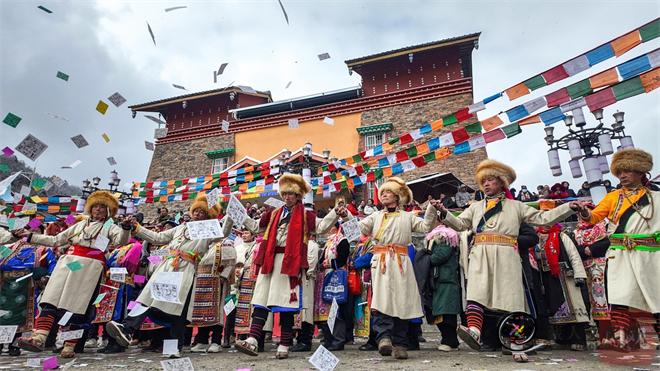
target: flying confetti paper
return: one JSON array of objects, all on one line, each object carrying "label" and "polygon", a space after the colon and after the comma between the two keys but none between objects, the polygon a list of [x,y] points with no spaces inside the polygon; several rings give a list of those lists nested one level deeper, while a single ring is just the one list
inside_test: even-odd
[{"label": "flying confetti paper", "polygon": [[60,116],[56,114],[51,113],[47,113],[51,118],[58,119],[64,121],[70,121],[70,120],[62,116]]},{"label": "flying confetti paper", "polygon": [[100,113],[104,115],[105,115],[106,112],[108,108],[109,107],[107,103],[106,103],[101,100],[100,99],[96,107],[96,110]]},{"label": "flying confetti paper", "polygon": [[28,134],[15,148],[15,150],[24,155],[31,160],[34,161],[48,148],[48,145],[38,139],[31,134]]},{"label": "flying confetti paper", "polygon": [[108,157],[107,160],[110,165],[113,166],[117,164],[116,159],[115,161],[114,157]]},{"label": "flying confetti paper", "polygon": [[38,6],[38,10],[39,9],[47,13],[52,14],[53,12],[47,8],[43,6],[39,5],[41,6]]},{"label": "flying confetti paper", "polygon": [[334,125],[334,119],[331,118],[326,116],[326,118],[325,116],[323,122],[328,125]]},{"label": "flying confetti paper", "polygon": [[107,133],[103,133],[102,136],[103,139],[107,144],[110,140],[110,138],[108,134]]},{"label": "flying confetti paper", "polygon": [[9,112],[3,120],[3,124],[4,123],[14,128],[16,128],[22,119],[22,118],[10,112]]},{"label": "flying confetti paper", "polygon": [[330,57],[329,53],[323,53],[318,55],[318,59],[321,61],[328,59],[330,59]]},{"label": "flying confetti paper", "polygon": [[4,147],[2,151],[3,152],[3,156],[8,157],[12,156],[14,153],[14,152],[11,148],[7,147]]},{"label": "flying confetti paper", "polygon": [[8,164],[0,164],[0,173],[7,173],[11,170],[10,169]]},{"label": "flying confetti paper", "polygon": [[154,44],[156,47],[156,43],[154,34],[148,22],[147,21],[148,30]]},{"label": "flying confetti paper", "polygon": [[69,75],[64,73],[60,71],[58,71],[56,75],[56,77],[62,80],[67,81],[69,80]]},{"label": "flying confetti paper", "polygon": [[72,137],[71,138],[71,139],[77,147],[77,148],[81,148],[86,146],[89,144],[81,133],[79,135]]},{"label": "flying confetti paper", "polygon": [[288,125],[289,129],[295,129],[299,128],[299,121],[297,118],[293,118],[288,120]]},{"label": "flying confetti paper", "polygon": [[180,85],[174,84],[172,84],[173,87],[183,90],[187,90],[186,88]]},{"label": "flying confetti paper", "polygon": [[145,115],[145,117],[156,123],[160,125],[166,125],[166,122],[154,116],[150,115]]},{"label": "flying confetti paper", "polygon": [[278,0],[279,4],[284,15],[285,19],[287,23],[287,25],[289,25],[289,21],[287,13],[281,1],[282,0]]},{"label": "flying confetti paper", "polygon": [[117,92],[107,98],[117,107],[121,106],[122,104],[126,102],[126,100],[120,93]]},{"label": "flying confetti paper", "polygon": [[166,8],[165,11],[166,12],[174,11],[175,10],[187,8],[187,6],[178,6],[174,7]]},{"label": "flying confetti paper", "polygon": [[145,141],[145,148],[148,150],[153,151],[155,150],[154,143],[147,141]]},{"label": "flying confetti paper", "polygon": [[220,67],[219,69],[218,67],[218,76],[222,75],[223,72],[225,72],[225,69],[229,63],[224,62],[226,63],[221,64]]},{"label": "flying confetti paper", "polygon": [[229,131],[229,127],[230,123],[228,121],[224,120],[221,123],[221,127],[223,131],[227,132]]},{"label": "flying confetti paper", "polygon": [[293,81],[289,81],[285,87],[285,89],[287,89],[291,86],[292,82]]},{"label": "flying confetti paper", "polygon": [[156,128],[154,132],[154,137],[155,139],[159,139],[165,137],[167,134],[167,128]]},{"label": "flying confetti paper", "polygon": [[73,169],[80,165],[83,162],[79,160],[76,160],[71,164],[67,166],[63,166],[60,168],[65,169]]}]

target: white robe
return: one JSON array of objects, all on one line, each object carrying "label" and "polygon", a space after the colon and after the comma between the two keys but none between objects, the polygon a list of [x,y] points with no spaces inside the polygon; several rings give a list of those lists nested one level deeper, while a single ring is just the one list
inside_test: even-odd
[{"label": "white robe", "polygon": [[[48,303],[60,309],[64,309],[75,314],[85,314],[88,308],[95,290],[100,281],[101,275],[105,268],[102,262],[96,259],[72,255],[63,255],[57,262],[44,291],[40,303]],[[109,246],[122,246],[129,242],[130,232],[114,224],[103,230],[103,223],[85,219],[73,225],[55,236],[35,234],[31,236],[30,242],[34,244],[56,247],[69,244],[92,247],[95,241],[91,236],[105,236],[110,240]],[[66,265],[76,261],[81,265],[80,269],[73,271]]]},{"label": "white robe", "polygon": [[[472,247],[469,253],[467,276],[467,290],[466,297],[467,301],[474,301],[489,309],[510,312],[529,312],[526,304],[522,276],[522,267],[518,251],[511,246],[478,244]],[[502,210],[489,219],[484,225],[482,233],[489,233],[505,235],[517,238],[521,224],[526,222],[532,225],[550,225],[567,217],[574,213],[567,203],[549,211],[540,211],[515,200],[504,199],[500,201],[502,205]],[[458,231],[471,230],[475,232],[486,211],[486,200],[474,203],[458,216],[447,213],[443,223]]]},{"label": "white robe", "polygon": [[[385,258],[385,271],[381,274],[381,267],[380,254],[374,254],[371,261],[372,299],[371,309],[392,317],[403,319],[412,319],[422,317],[423,313],[419,292],[414,274],[412,262],[407,254],[399,254],[402,261],[402,272],[399,268],[397,254],[386,253]],[[412,232],[427,233],[433,228],[437,215],[436,209],[432,205],[428,205],[423,219],[410,212],[400,211],[388,215],[387,224],[383,226],[383,221],[387,212],[383,210],[374,213],[359,221],[361,233],[373,237],[375,245],[383,245],[394,244],[406,246],[412,243]],[[319,229],[334,225],[338,219],[338,215],[332,209],[323,220]]]}]

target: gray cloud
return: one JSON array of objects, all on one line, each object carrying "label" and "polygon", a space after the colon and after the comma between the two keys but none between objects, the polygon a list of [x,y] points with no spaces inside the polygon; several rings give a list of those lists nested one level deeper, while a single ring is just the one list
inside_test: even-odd
[{"label": "gray cloud", "polygon": [[[24,118],[16,129],[0,125],[1,145],[15,146],[29,132],[48,143],[50,147],[35,165],[43,174],[55,174],[75,184],[99,174],[106,181],[111,168],[105,158],[114,156],[122,180],[143,180],[153,153],[144,149],[144,140],[152,140],[154,124],[145,118],[132,119],[126,106],[181,94],[171,83],[182,85],[192,92],[220,87],[232,82],[272,91],[276,100],[358,85],[359,75],[349,76],[343,60],[442,38],[483,31],[479,47],[473,57],[475,98],[482,98],[555,65],[657,17],[659,12],[656,1],[628,2],[533,2],[439,1],[296,2],[284,0],[291,24],[287,27],[277,1],[258,1],[106,2],[60,1],[48,3],[53,15],[36,9],[40,3],[28,1],[0,1],[0,115],[10,111]],[[525,127],[523,135],[488,146],[490,156],[512,164],[519,171],[520,184],[552,183],[553,179],[547,168],[542,126]],[[660,159],[658,121],[660,111],[656,92],[618,103],[606,111],[608,118],[614,109],[626,110],[628,127],[638,146],[647,149]],[[94,110],[97,102],[118,91],[129,101],[119,109],[111,105],[105,117]],[[479,116],[484,118],[512,106],[504,98]],[[69,137],[82,133],[91,145],[77,150]],[[225,61],[230,64],[214,86],[212,71]],[[636,49],[631,56],[651,50],[659,44],[655,41]],[[84,161],[76,170],[59,169],[77,159]],[[54,78],[59,69],[71,76],[69,83]],[[147,20],[155,33],[157,47],[153,45],[147,30]],[[163,9],[178,4],[189,8],[166,13]],[[71,119],[68,123],[48,117],[49,112]],[[333,58],[320,62],[315,56],[327,51]],[[592,75],[590,70],[558,86]],[[599,66],[597,70],[619,63],[618,59]],[[107,132],[112,140],[107,145],[100,136]],[[554,91],[551,87],[539,93]]]}]

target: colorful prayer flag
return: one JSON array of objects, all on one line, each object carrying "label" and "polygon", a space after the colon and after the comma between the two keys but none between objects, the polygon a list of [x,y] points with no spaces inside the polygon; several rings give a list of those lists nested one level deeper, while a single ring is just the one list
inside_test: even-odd
[{"label": "colorful prayer flag", "polygon": [[589,78],[590,84],[592,89],[595,89],[610,85],[618,82],[619,78],[617,73],[616,68],[611,68],[596,75]]},{"label": "colorful prayer flag", "polygon": [[585,101],[591,112],[596,110],[607,106],[616,102],[616,99],[613,92],[612,88],[607,88],[596,93],[589,95],[585,97]]},{"label": "colorful prayer flag", "polygon": [[507,115],[510,122],[514,122],[519,120],[529,115],[529,113],[522,104],[507,111],[506,112]]},{"label": "colorful prayer flag", "polygon": [[500,119],[498,115],[495,115],[485,120],[481,121],[482,126],[484,130],[489,131],[503,124],[503,122],[501,118]]},{"label": "colorful prayer flag", "polygon": [[543,73],[543,77],[548,84],[551,84],[558,81],[565,79],[568,75],[566,71],[564,69],[563,65],[559,65]]},{"label": "colorful prayer flag", "polygon": [[660,87],[660,69],[656,69],[653,70],[640,75],[640,78],[642,85],[647,93]]},{"label": "colorful prayer flag", "polygon": [[646,42],[656,38],[660,35],[660,19],[656,18],[655,20],[651,22],[644,26],[640,27],[639,31],[642,42]]},{"label": "colorful prayer flag", "polygon": [[566,87],[567,92],[571,99],[575,99],[584,96],[588,94],[592,91],[589,79],[585,79],[580,81]]},{"label": "colorful prayer flag", "polygon": [[502,129],[498,128],[497,129],[487,132],[484,133],[483,136],[486,143],[489,143],[506,138],[506,136],[502,130]]},{"label": "colorful prayer flag", "polygon": [[559,121],[562,121],[565,117],[559,106],[546,111],[539,114],[540,118],[545,125],[549,125]]},{"label": "colorful prayer flag", "polygon": [[613,92],[615,97],[617,101],[625,99],[646,92],[643,86],[639,75],[637,77],[624,81],[612,87]]},{"label": "colorful prayer flag", "polygon": [[608,43],[594,49],[586,53],[587,59],[589,60],[590,66],[594,66],[594,65],[599,63],[612,57],[614,57],[614,52],[611,45]]},{"label": "colorful prayer flag", "polygon": [[569,101],[570,101],[570,96],[569,98],[568,92],[566,88],[562,88],[562,89],[556,91],[545,96],[547,105],[548,107],[552,107],[560,105]]},{"label": "colorful prayer flag", "polygon": [[501,128],[507,137],[508,138],[510,138],[521,133],[522,131],[520,127],[517,123],[513,123],[513,124],[508,125]]},{"label": "colorful prayer flag", "polygon": [[611,45],[615,55],[618,57],[624,54],[635,47],[641,43],[641,39],[640,35],[639,30],[635,30],[612,41]]},{"label": "colorful prayer flag", "polygon": [[506,94],[510,101],[512,101],[516,99],[529,93],[530,91],[528,87],[523,83],[520,83],[506,90],[505,91]]},{"label": "colorful prayer flag", "polygon": [[524,85],[532,91],[547,85],[545,80],[542,75],[537,75],[523,82]]},{"label": "colorful prayer flag", "polygon": [[623,80],[627,79],[634,76],[641,74],[641,73],[651,69],[650,61],[647,54],[641,56],[626,62],[618,66],[617,69]]}]

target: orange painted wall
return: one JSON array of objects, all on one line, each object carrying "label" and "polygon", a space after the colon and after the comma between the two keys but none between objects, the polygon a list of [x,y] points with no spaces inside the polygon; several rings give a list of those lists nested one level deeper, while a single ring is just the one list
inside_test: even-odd
[{"label": "orange painted wall", "polygon": [[244,132],[235,133],[235,146],[236,150],[235,159],[240,160],[245,156],[249,156],[259,161],[264,161],[285,148],[294,152],[307,142],[311,143],[313,152],[321,154],[324,149],[331,149],[331,157],[344,158],[352,155],[358,152],[359,135],[355,129],[360,126],[361,116],[360,112],[336,117],[333,117],[335,125],[331,126],[323,123],[323,119],[301,122],[298,129],[290,129],[285,125]]}]

